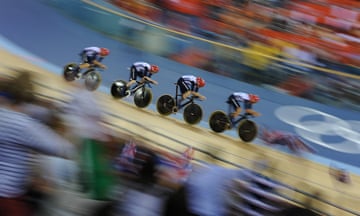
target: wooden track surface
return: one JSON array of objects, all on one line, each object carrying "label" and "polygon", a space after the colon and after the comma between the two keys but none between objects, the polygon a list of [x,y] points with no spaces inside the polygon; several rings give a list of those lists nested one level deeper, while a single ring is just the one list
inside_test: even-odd
[{"label": "wooden track surface", "polygon": [[[195,158],[201,160],[229,167],[235,167],[234,165],[255,169],[254,162],[263,159],[267,159],[272,168],[260,172],[266,175],[290,186],[310,194],[317,194],[320,198],[344,208],[360,214],[360,176],[351,174],[351,184],[345,185],[334,181],[329,175],[329,167],[317,163],[254,144],[243,143],[238,139],[221,134],[217,134],[201,127],[188,125],[182,121],[176,119],[171,115],[167,117],[162,116],[155,112],[149,110],[136,108],[134,104],[119,100],[114,100],[110,96],[100,92],[95,93],[100,99],[102,104],[107,111],[106,117],[112,127],[123,132],[136,136],[145,142],[158,148],[181,152],[189,145],[193,146],[196,151]],[[25,68],[33,71],[38,82],[37,89],[40,93],[52,97],[62,99],[67,99],[65,92],[70,90],[71,84],[67,83],[59,76],[30,63],[19,57],[0,49],[0,69],[1,74],[10,72],[9,67]],[[291,190],[285,189],[281,192],[295,200],[304,202],[308,202],[315,207],[332,215],[357,215],[348,213],[330,206],[316,199],[312,199]],[[225,160],[232,163],[226,163],[220,160]],[[181,112],[175,115],[182,115]]]}]

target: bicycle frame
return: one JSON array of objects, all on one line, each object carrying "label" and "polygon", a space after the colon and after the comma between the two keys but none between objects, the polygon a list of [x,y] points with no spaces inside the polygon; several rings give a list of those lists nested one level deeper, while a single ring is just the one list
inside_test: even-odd
[{"label": "bicycle frame", "polygon": [[234,118],[231,117],[230,114],[232,110],[232,108],[231,110],[232,106],[233,105],[229,104],[228,111],[229,114],[228,115],[231,122],[231,119],[233,119],[232,123],[234,126],[238,124],[241,120],[246,119],[248,119],[248,116],[252,116],[252,115],[247,113],[241,114],[239,116],[238,115],[234,121]]},{"label": "bicycle frame", "polygon": [[191,98],[187,98],[187,101],[183,101],[183,103],[182,104],[178,104],[180,98],[181,101],[182,96],[183,95],[179,93],[179,88],[177,83],[175,83],[176,87],[175,105],[179,110],[187,105],[191,103],[194,103],[194,98],[193,94],[192,96],[189,97]]},{"label": "bicycle frame", "polygon": [[138,81],[136,81],[137,83],[137,85],[133,88],[130,90],[131,94],[131,95],[135,93],[138,89],[143,89],[142,93],[143,92],[144,94],[144,89],[146,84],[147,85],[151,88],[150,82],[146,80],[147,81],[142,82],[142,83]]},{"label": "bicycle frame", "polygon": [[97,71],[102,72],[104,69],[96,65],[91,64],[88,68],[84,68],[80,70],[80,72],[84,77],[89,73],[96,70]]}]

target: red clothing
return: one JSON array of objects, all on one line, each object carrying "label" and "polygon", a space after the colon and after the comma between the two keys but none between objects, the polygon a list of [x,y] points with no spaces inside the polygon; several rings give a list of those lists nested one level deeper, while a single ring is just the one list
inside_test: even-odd
[{"label": "red clothing", "polygon": [[32,212],[30,205],[25,201],[21,198],[4,198],[0,197],[0,215],[3,216],[29,216],[33,215]]}]

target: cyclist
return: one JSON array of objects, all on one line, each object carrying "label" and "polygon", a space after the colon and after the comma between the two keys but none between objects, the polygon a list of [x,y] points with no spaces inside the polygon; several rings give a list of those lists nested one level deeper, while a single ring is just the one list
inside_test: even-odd
[{"label": "cyclist", "polygon": [[80,54],[82,61],[76,70],[77,73],[76,76],[77,79],[81,78],[81,72],[80,74],[81,69],[88,68],[96,66],[101,68],[106,69],[106,65],[102,64],[101,62],[104,58],[105,56],[109,55],[110,51],[108,50],[110,49],[97,47],[93,46],[95,47],[88,47],[84,48]]},{"label": "cyclist", "polygon": [[203,78],[194,76],[195,75],[183,75],[178,79],[177,84],[179,86],[182,97],[180,101],[178,102],[180,102],[185,99],[191,95],[192,95],[199,98],[200,100],[204,100],[207,98],[199,93],[198,92],[199,88],[201,88],[205,86],[205,81]]},{"label": "cyclist", "polygon": [[260,100],[259,96],[252,94],[241,92],[233,92],[228,98],[227,103],[230,105],[229,116],[233,124],[234,119],[239,116],[242,110],[240,103],[241,104],[242,102],[245,110],[245,113],[248,114],[255,116],[259,116],[261,114],[252,109],[252,105]]},{"label": "cyclist", "polygon": [[[143,83],[144,81],[148,81],[156,85],[159,83],[151,78],[152,75],[159,72],[159,67],[156,65],[152,65],[146,62],[136,62],[132,64],[130,68],[130,77],[129,81],[126,86],[128,88],[126,89],[131,89],[131,86],[135,83],[136,83],[138,78],[141,78],[140,83]],[[128,95],[130,94],[130,90],[127,90],[126,93]],[[137,85],[133,86],[136,87],[136,86]]]}]

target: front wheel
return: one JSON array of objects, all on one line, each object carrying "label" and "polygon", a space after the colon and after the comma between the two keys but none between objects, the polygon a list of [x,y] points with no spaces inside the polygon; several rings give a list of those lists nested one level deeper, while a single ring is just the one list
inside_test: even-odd
[{"label": "front wheel", "polygon": [[85,85],[86,89],[90,91],[94,91],[100,86],[102,79],[101,75],[98,71],[90,69],[84,73],[85,78]]},{"label": "front wheel", "polygon": [[258,129],[256,123],[252,121],[247,119],[244,119],[239,122],[238,130],[238,134],[242,141],[243,140],[245,142],[250,142],[255,139],[256,135],[257,137]]},{"label": "front wheel", "polygon": [[187,105],[184,110],[183,116],[186,123],[187,122],[189,124],[196,124],[200,122],[202,118],[202,108],[197,104],[194,103]]},{"label": "front wheel", "polygon": [[127,83],[125,81],[121,80],[117,80],[113,82],[111,86],[110,92],[113,97],[117,99],[125,97],[125,93],[127,89],[126,85]]},{"label": "front wheel", "polygon": [[150,89],[148,88],[139,88],[135,93],[134,98],[134,102],[136,106],[140,108],[144,108],[148,106],[150,103],[152,99],[152,93]]},{"label": "front wheel", "polygon": [[231,123],[229,118],[225,112],[219,110],[212,113],[209,119],[209,125],[212,130],[217,133],[220,133],[224,131],[229,128],[230,128]]},{"label": "front wheel", "polygon": [[174,106],[175,108],[175,99],[170,95],[162,95],[157,101],[157,111],[162,115],[170,115],[173,111]]},{"label": "front wheel", "polygon": [[66,65],[65,65],[63,69],[63,76],[66,81],[74,81],[75,79],[75,74],[76,76],[75,69],[77,68],[77,64],[75,63],[70,63]]}]

